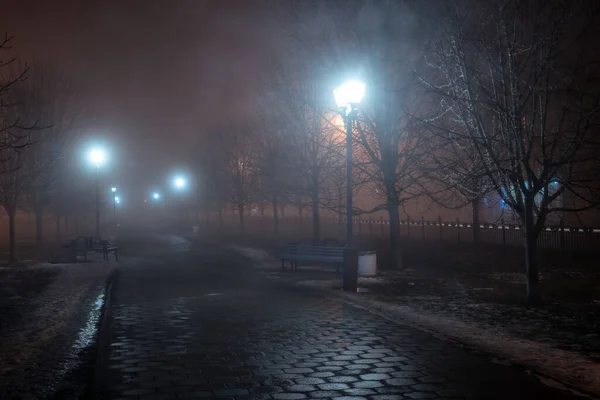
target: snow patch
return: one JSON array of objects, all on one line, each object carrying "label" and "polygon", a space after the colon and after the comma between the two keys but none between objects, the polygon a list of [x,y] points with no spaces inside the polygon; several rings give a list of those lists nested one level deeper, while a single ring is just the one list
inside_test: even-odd
[{"label": "snow patch", "polygon": [[8,329],[0,342],[0,375],[30,365],[39,357],[43,356],[62,333],[68,329],[73,317],[80,311],[83,304],[101,287],[115,267],[111,264],[101,264],[89,263],[87,264],[40,264],[30,268],[51,268],[61,270],[59,274],[49,286],[32,300],[33,310],[18,324]]},{"label": "snow patch", "polygon": [[455,340],[465,344],[502,357],[533,369],[538,373],[565,383],[574,387],[593,393],[600,393],[600,365],[576,353],[557,349],[545,344],[524,339],[515,338],[498,327],[487,325],[477,326],[469,324],[447,317],[419,312],[410,307],[365,299],[355,299],[356,295],[341,292],[338,297],[331,299],[344,301],[398,323],[407,324],[434,334],[443,338]]}]

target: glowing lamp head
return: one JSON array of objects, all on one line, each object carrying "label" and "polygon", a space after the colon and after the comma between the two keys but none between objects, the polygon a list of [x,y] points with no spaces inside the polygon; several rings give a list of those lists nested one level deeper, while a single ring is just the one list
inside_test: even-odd
[{"label": "glowing lamp head", "polygon": [[106,155],[104,151],[100,149],[92,149],[89,154],[89,158],[92,163],[97,166],[99,166],[104,163],[106,159]]},{"label": "glowing lamp head", "polygon": [[159,193],[153,193],[153,198],[156,200],[158,200],[160,197]]},{"label": "glowing lamp head", "polygon": [[115,202],[118,204],[120,204],[120,198],[119,197],[115,197]]},{"label": "glowing lamp head", "polygon": [[111,189],[112,193],[115,193],[117,189],[115,188],[117,187],[112,187]]},{"label": "glowing lamp head", "polygon": [[176,188],[181,189],[185,186],[185,180],[183,178],[179,177],[175,179],[174,182]]},{"label": "glowing lamp head", "polygon": [[366,84],[358,81],[350,81],[343,84],[334,90],[334,96],[338,107],[346,107],[352,104],[357,104],[361,102],[363,98],[365,91]]}]

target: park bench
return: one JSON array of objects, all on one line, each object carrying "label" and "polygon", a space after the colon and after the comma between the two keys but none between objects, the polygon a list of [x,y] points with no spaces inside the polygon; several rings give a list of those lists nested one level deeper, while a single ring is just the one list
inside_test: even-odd
[{"label": "park bench", "polygon": [[70,258],[71,262],[76,262],[79,255],[82,254],[85,261],[87,257],[88,252],[101,252],[104,260],[108,261],[111,251],[115,256],[115,261],[118,261],[118,248],[110,241],[102,239],[98,237],[85,237],[81,236],[69,241],[71,242],[63,247],[69,248],[71,253]]},{"label": "park bench", "polygon": [[[344,246],[337,244],[332,246],[324,245],[315,245],[302,240],[301,242],[289,243],[287,244],[285,252],[281,255],[281,268],[285,269],[285,261],[289,261],[291,268],[297,270],[298,268],[298,261],[311,261],[336,264],[336,272],[339,272],[340,265],[343,264],[343,254]],[[327,240],[323,242],[326,244]]]}]

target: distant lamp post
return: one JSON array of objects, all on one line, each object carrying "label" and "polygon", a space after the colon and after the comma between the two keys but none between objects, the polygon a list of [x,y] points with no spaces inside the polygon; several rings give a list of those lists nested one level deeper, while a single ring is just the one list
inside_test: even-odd
[{"label": "distant lamp post", "polygon": [[117,226],[116,209],[117,198],[119,198],[116,195],[117,188],[116,187],[112,187],[111,189],[113,200],[113,216],[115,228]]},{"label": "distant lamp post", "polygon": [[105,163],[106,159],[106,154],[104,150],[100,148],[95,148],[90,150],[88,157],[90,162],[96,167],[96,191],[95,195],[96,211],[96,236],[100,237],[100,178],[100,167]]},{"label": "distant lamp post", "polygon": [[160,199],[160,194],[156,192],[152,194],[152,196],[154,200],[156,200]]},{"label": "distant lamp post", "polygon": [[[173,184],[176,190],[181,192],[185,190],[187,185],[188,185],[187,179],[183,176],[179,175],[181,176],[175,176],[173,179]],[[180,199],[181,203],[180,208],[182,224],[183,222],[184,224],[187,218],[187,205],[185,201],[186,200],[182,198]]]},{"label": "distant lamp post", "polygon": [[353,127],[353,122],[356,117],[358,104],[362,101],[365,91],[365,84],[357,81],[349,81],[334,89],[334,96],[341,115],[344,119],[346,128],[346,246],[344,249],[344,262],[343,287],[344,291],[356,292],[358,279],[358,250],[354,248],[353,231],[353,198],[352,185],[353,181],[352,172],[353,149],[352,145]]}]

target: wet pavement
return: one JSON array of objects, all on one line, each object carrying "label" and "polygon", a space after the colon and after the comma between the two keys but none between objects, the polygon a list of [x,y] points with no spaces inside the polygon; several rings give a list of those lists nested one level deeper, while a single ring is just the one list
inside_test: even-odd
[{"label": "wet pavement", "polygon": [[237,399],[428,399],[569,399],[578,397],[543,385],[525,371],[495,363],[412,328],[396,324],[348,305],[324,297],[317,292],[270,280],[252,268],[248,260],[233,252],[212,244],[193,244],[180,236],[148,235],[120,239],[124,257],[137,257],[138,261],[120,269],[114,281],[107,323],[103,333],[106,344],[94,386],[100,398],[145,400],[218,398]]}]

